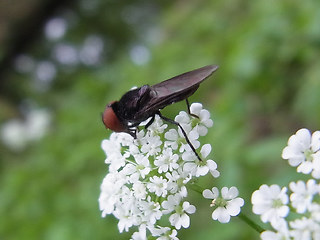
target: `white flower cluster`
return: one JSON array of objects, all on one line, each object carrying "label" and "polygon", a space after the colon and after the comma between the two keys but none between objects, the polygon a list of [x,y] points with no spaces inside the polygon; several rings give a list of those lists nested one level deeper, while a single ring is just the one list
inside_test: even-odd
[{"label": "white flower cluster", "polygon": [[[270,223],[275,231],[265,231],[261,233],[261,239],[266,240],[286,240],[292,239],[299,240],[320,239],[320,185],[316,180],[312,178],[306,181],[300,180],[296,182],[290,182],[289,187],[291,193],[287,194],[288,188],[286,187],[281,188],[279,185],[270,185],[272,186],[263,185],[257,190],[252,195],[253,212],[261,217],[261,221]],[[290,166],[297,166],[297,171],[306,174],[311,173],[312,177],[318,179],[320,176],[319,172],[320,166],[319,160],[320,138],[320,132],[316,131],[311,135],[310,131],[306,129],[300,129],[297,133],[289,138],[288,146],[284,148],[282,155],[283,159],[288,159]]]},{"label": "white flower cluster", "polygon": [[[211,144],[200,146],[199,137],[206,135],[213,122],[210,118],[210,113],[202,107],[201,103],[193,103],[190,108],[191,112],[200,118],[190,118],[186,112],[180,112],[175,119],[183,128],[192,144],[197,150],[202,160],[198,159],[188,144],[180,129],[167,129],[168,125],[164,123],[157,115],[154,121],[147,129],[140,130],[137,134],[137,139],[133,139],[128,133],[112,133],[109,139],[102,141],[102,148],[107,156],[105,161],[109,166],[109,171],[102,183],[99,204],[103,217],[111,213],[119,220],[118,227],[120,232],[127,231],[133,226],[137,226],[138,230],[133,234],[131,239],[147,239],[148,232],[158,240],[177,239],[177,231],[181,228],[188,228],[190,224],[189,214],[193,214],[197,209],[186,200],[188,190],[185,184],[192,183],[195,177],[203,176],[209,173],[214,177],[218,177],[217,164],[208,157],[211,151]],[[160,219],[168,214],[169,226],[161,226]],[[147,121],[140,125],[145,125]]]}]

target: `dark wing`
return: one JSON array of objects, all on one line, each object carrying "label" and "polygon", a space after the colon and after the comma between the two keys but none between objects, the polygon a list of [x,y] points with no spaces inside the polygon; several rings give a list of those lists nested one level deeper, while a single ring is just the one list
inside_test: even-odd
[{"label": "dark wing", "polygon": [[149,88],[151,88],[150,97],[149,103],[144,106],[139,110],[138,114],[145,112],[154,112],[158,110],[163,108],[168,105],[185,99],[192,95],[196,91],[199,86],[199,84],[207,78],[214,72],[218,69],[218,65],[209,65],[204,67],[188,72],[182,74],[154,85]]}]

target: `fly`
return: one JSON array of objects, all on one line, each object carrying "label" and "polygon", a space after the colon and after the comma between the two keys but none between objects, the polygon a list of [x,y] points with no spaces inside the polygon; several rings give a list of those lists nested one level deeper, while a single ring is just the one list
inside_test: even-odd
[{"label": "fly", "polygon": [[187,98],[192,95],[198,89],[200,84],[218,69],[218,65],[210,65],[188,72],[179,75],[159,83],[151,86],[145,85],[127,92],[123,95],[119,101],[111,101],[106,107],[102,117],[105,127],[116,132],[125,132],[136,138],[137,125],[151,117],[150,121],[146,124],[145,128],[148,128],[154,122],[155,115],[159,115],[163,120],[176,125],[180,128],[187,142],[199,160],[202,161],[195,149],[188,138],[186,133],[179,123],[162,115],[160,110],[173,103],[186,100],[188,111],[191,116],[198,117],[190,112],[190,106]]}]

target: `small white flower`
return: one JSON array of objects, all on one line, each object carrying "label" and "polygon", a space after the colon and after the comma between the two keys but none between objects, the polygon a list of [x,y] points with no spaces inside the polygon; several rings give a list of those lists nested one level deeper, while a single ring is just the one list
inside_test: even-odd
[{"label": "small white flower", "polygon": [[297,219],[289,223],[292,229],[291,231],[290,229],[290,233],[294,240],[295,239],[304,240],[315,239],[319,239],[320,237],[320,227],[319,223],[315,222],[313,219],[309,219],[305,217],[301,218],[303,219]]},{"label": "small white flower", "polygon": [[152,236],[157,237],[159,237],[155,239],[157,240],[180,240],[175,236],[177,236],[177,232],[176,229],[172,229],[168,227],[162,227],[158,226],[157,228],[151,227],[149,227],[150,233],[151,231]]},{"label": "small white flower", "polygon": [[162,206],[164,210],[163,209],[164,214],[167,214],[172,212],[176,207],[177,206],[180,204],[181,198],[178,194],[174,195],[169,195],[166,200],[162,202]]},{"label": "small white flower", "polygon": [[126,180],[125,175],[124,175],[120,173],[109,173],[109,174],[105,176],[101,185],[101,193],[99,199],[99,204],[100,210],[102,211],[102,215],[104,218],[107,214],[111,214],[114,210],[122,191],[122,187],[126,184]]},{"label": "small white flower", "polygon": [[288,141],[288,146],[283,149],[282,156],[283,159],[288,159],[289,164],[292,166],[297,167],[297,172],[301,172],[305,174],[308,174],[312,172],[314,165],[313,161],[315,156],[315,153],[319,151],[320,139],[320,131],[315,132],[312,136],[309,130],[304,128],[297,131],[296,134],[291,136]]},{"label": "small white flower", "polygon": [[117,207],[113,213],[116,218],[119,219],[118,226],[119,231],[121,234],[124,230],[127,232],[131,226],[135,225],[136,221],[137,220],[135,216],[130,214],[130,213],[123,208]]},{"label": "small white flower", "polygon": [[154,192],[157,196],[161,196],[164,197],[167,195],[167,180],[162,177],[163,176],[157,177],[159,176],[154,176],[150,178],[150,182],[147,184],[147,188],[148,188],[150,192]]},{"label": "small white flower", "polygon": [[193,152],[188,152],[188,155],[181,156],[183,157],[183,158],[186,162],[183,167],[183,170],[190,173],[192,175],[197,177],[206,175],[209,171],[210,169],[211,174],[214,176],[219,176],[219,172],[216,170],[217,166],[213,160],[205,160],[211,151],[211,146],[210,144],[206,144],[204,145],[203,145],[200,151],[200,156],[203,160],[201,161],[193,156],[195,155],[191,153]]},{"label": "small white flower", "polygon": [[186,202],[183,202],[182,206],[179,205],[175,207],[175,213],[172,214],[169,218],[169,220],[172,226],[173,226],[177,229],[180,229],[181,227],[186,228],[188,228],[190,224],[190,219],[187,213],[189,214],[193,214],[196,210],[195,206],[191,205],[189,202],[185,201]]},{"label": "small white flower", "polygon": [[187,174],[185,171],[184,173],[180,167],[178,170],[179,171],[173,171],[172,173],[168,172],[166,173],[166,177],[168,180],[168,189],[171,193],[175,194],[176,193],[180,195],[182,197],[186,197],[187,195],[187,190],[186,185],[189,181],[191,178],[191,174]]},{"label": "small white flower", "polygon": [[316,203],[318,202],[313,202],[309,207],[308,209],[310,213],[310,217],[312,220],[313,218],[315,222],[316,221],[320,223],[320,204]]},{"label": "small white flower", "polygon": [[132,187],[133,193],[134,196],[139,200],[145,199],[147,194],[146,188],[144,183],[137,181],[135,182],[134,182]]},{"label": "small white flower", "polygon": [[194,120],[196,123],[195,129],[198,133],[200,136],[204,136],[207,134],[208,130],[208,128],[212,127],[213,123],[213,122],[210,118],[210,112],[205,109],[203,109],[203,107],[201,103],[192,103],[190,107],[190,112],[196,115],[200,118],[196,119],[196,117]]},{"label": "small white flower", "polygon": [[311,206],[314,195],[318,194],[320,189],[319,190],[319,186],[314,179],[309,179],[306,185],[303,181],[298,181],[297,183],[291,182],[289,185],[290,189],[292,190],[292,194],[290,196],[291,203],[293,207],[295,207],[298,213],[304,213]]},{"label": "small white flower", "polygon": [[159,220],[162,216],[162,211],[160,210],[160,206],[159,202],[157,202],[151,201],[150,196],[147,201],[144,201],[140,203],[141,212],[143,212],[145,218],[151,225],[155,224],[157,220]]},{"label": "small white flower", "polygon": [[170,130],[165,133],[165,139],[169,140],[164,143],[169,146],[174,150],[178,149],[179,144],[178,142],[179,136],[180,138],[178,131],[175,129],[168,129]]},{"label": "small white flower", "polygon": [[265,231],[260,234],[261,239],[264,240],[291,240],[290,233],[288,226],[288,222],[283,219],[279,220],[281,221],[277,221],[277,223],[272,225],[275,231]]},{"label": "small white flower", "polygon": [[278,185],[271,185],[270,187],[264,184],[265,185],[260,186],[259,190],[257,190],[252,194],[251,201],[253,205],[253,212],[258,215],[261,215],[261,220],[264,222],[270,222],[275,224],[278,220],[287,216],[289,212],[289,207],[285,204],[288,204],[289,199],[286,193],[287,189],[285,187],[281,189]]},{"label": "small white flower", "polygon": [[160,145],[161,147],[162,142],[160,138],[160,136],[156,135],[146,134],[146,135],[141,141],[141,152],[147,155],[148,156],[153,156],[159,153],[161,150]]},{"label": "small white flower", "polygon": [[[168,141],[164,142],[166,146],[171,146],[173,150],[177,150],[179,146],[179,151],[180,153],[184,153],[185,151],[190,152],[192,151],[189,145],[186,140],[185,135],[184,137],[183,133],[179,127],[178,130],[174,129],[170,129],[169,131],[165,133],[165,137]],[[199,136],[195,131],[191,131],[192,129],[190,124],[188,125],[184,124],[186,125],[181,125],[185,132],[189,140],[195,149],[196,149],[200,146],[200,142],[197,140]]]},{"label": "small white flower", "polygon": [[170,148],[165,148],[167,149],[163,150],[162,154],[156,157],[156,159],[154,162],[154,164],[158,167],[158,171],[159,173],[166,172],[169,170],[172,171],[175,169],[176,169],[180,166],[179,165],[177,162],[179,158],[178,154],[173,154],[172,149]]},{"label": "small white flower", "polygon": [[157,240],[180,240],[176,237],[177,235],[177,231],[176,229],[172,229],[168,228],[169,230],[163,235],[156,239]]},{"label": "small white flower", "polygon": [[147,240],[146,229],[146,224],[141,224],[139,227],[139,231],[133,233],[133,235],[132,235],[130,240]]},{"label": "small white flower", "polygon": [[117,171],[119,168],[125,166],[126,156],[121,153],[121,144],[114,139],[111,139],[111,138],[115,138],[116,134],[114,132],[110,137],[110,140],[103,140],[101,144],[101,147],[105,153],[107,157],[105,160],[106,165],[107,164],[110,164],[109,169],[111,171]]},{"label": "small white flower", "polygon": [[189,125],[190,123],[190,117],[188,113],[184,111],[180,111],[178,115],[175,117],[175,121],[181,124],[182,125]]},{"label": "small white flower", "polygon": [[202,194],[204,198],[208,199],[212,199],[212,201],[210,205],[211,207],[215,207],[215,209],[212,214],[212,218],[213,220],[217,220],[222,223],[226,223],[230,221],[230,216],[237,216],[240,212],[241,207],[244,205],[244,200],[241,198],[237,197],[239,193],[237,188],[232,186],[229,190],[226,186],[221,189],[221,197],[219,197],[219,192],[218,188],[214,187],[211,189],[213,190],[205,189]]},{"label": "small white flower", "polygon": [[281,232],[265,231],[261,233],[260,236],[262,240],[290,240],[292,239],[289,234],[289,232],[287,233]]}]

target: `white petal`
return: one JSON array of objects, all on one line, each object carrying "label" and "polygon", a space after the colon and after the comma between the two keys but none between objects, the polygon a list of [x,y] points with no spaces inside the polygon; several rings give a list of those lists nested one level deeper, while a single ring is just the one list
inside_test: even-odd
[{"label": "white petal", "polygon": [[212,127],[213,125],[213,120],[212,119],[208,119],[204,121],[203,120],[203,124],[208,128]]},{"label": "white petal", "polygon": [[186,214],[182,214],[181,218],[180,216],[181,222],[182,227],[187,228],[190,226],[190,219],[188,215]]},{"label": "white petal", "polygon": [[215,198],[215,194],[211,191],[209,189],[205,189],[202,193],[203,197],[209,199],[214,199]]},{"label": "white petal", "polygon": [[217,198],[219,195],[219,189],[217,187],[213,187],[212,190],[212,191],[215,196],[214,198]]},{"label": "white petal", "polygon": [[277,209],[278,216],[282,217],[286,217],[288,215],[289,211],[290,210],[288,206],[283,206]]},{"label": "white petal", "polygon": [[[210,116],[210,112],[208,110],[204,109],[203,108],[200,112],[199,117],[201,120],[209,120]],[[208,125],[207,127],[209,127]]]},{"label": "white petal", "polygon": [[197,131],[193,130],[189,132],[188,136],[191,141],[194,140],[198,139],[199,137],[199,133]]},{"label": "white petal", "polygon": [[312,134],[311,146],[313,151],[315,152],[320,150],[320,131],[317,131]]},{"label": "white petal", "polygon": [[211,144],[204,144],[202,147],[200,152],[202,157],[205,158],[210,154],[211,150],[212,149]]},{"label": "white petal", "polygon": [[176,130],[174,129],[170,129],[169,131],[165,133],[165,138],[169,140],[174,141],[178,139],[178,134]]},{"label": "white petal", "polygon": [[238,196],[239,192],[237,188],[235,187],[231,187],[229,190],[227,187],[223,187],[221,191],[222,197],[227,200],[232,199]]},{"label": "white petal", "polygon": [[[183,204],[183,208],[187,213],[191,214],[195,213],[196,209],[197,208],[193,205],[189,204],[188,202],[184,202]],[[188,204],[185,205],[185,203],[188,203]]]},{"label": "white petal", "polygon": [[217,220],[222,223],[226,223],[230,221],[230,216],[227,212],[226,209],[222,208],[223,207],[218,207],[217,210],[216,208],[212,214],[212,218],[215,220]]},{"label": "white petal", "polygon": [[226,208],[228,212],[231,216],[235,216],[239,214],[240,212],[240,207],[244,205],[244,200],[241,198],[237,198],[229,201],[227,206],[226,207]]},{"label": "white petal", "polygon": [[311,162],[304,162],[300,164],[297,168],[297,172],[300,172],[306,174],[312,173],[311,172],[313,169],[313,163]]},{"label": "white petal", "polygon": [[218,169],[217,168],[217,166],[216,162],[210,159],[209,160],[208,159],[206,163],[210,170],[210,171]]},{"label": "white petal", "polygon": [[190,107],[190,111],[191,113],[199,116],[200,112],[201,111],[203,107],[201,103],[192,103]]},{"label": "white petal", "polygon": [[305,149],[310,147],[311,139],[311,134],[309,130],[304,128],[305,129],[301,129],[297,131],[296,135],[299,139],[300,144],[305,148]]},{"label": "white petal", "polygon": [[204,176],[209,172],[209,168],[206,166],[198,166],[196,172],[196,177],[203,176]]},{"label": "white petal", "polygon": [[183,171],[188,172],[188,173],[193,171],[196,167],[196,164],[191,162],[190,163],[188,162],[186,163],[185,163],[183,167]]},{"label": "white petal", "polygon": [[199,125],[197,125],[196,128],[197,128],[197,132],[198,132],[200,136],[204,136],[207,135],[208,131],[207,127]]}]

